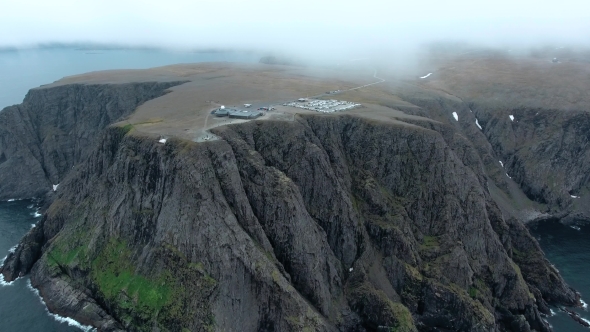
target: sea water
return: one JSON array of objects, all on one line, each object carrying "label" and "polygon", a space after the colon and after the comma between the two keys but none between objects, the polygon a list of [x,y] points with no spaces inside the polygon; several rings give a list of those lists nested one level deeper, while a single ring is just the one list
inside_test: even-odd
[{"label": "sea water", "polygon": [[[5,283],[2,277],[0,281],[0,331],[49,331],[81,331],[76,322],[57,319],[49,313],[37,293],[32,291],[28,277],[22,277],[11,283]],[[0,262],[11,251],[21,238],[41,218],[35,216],[38,208],[34,202],[29,200],[0,202]]]},{"label": "sea water", "polygon": [[260,56],[256,53],[221,51],[201,52],[128,49],[114,49],[100,50],[65,48],[51,48],[47,49],[38,49],[7,51],[0,51],[0,110],[7,106],[20,103],[29,89],[53,82],[67,76],[93,71],[115,69],[142,69],[180,63],[213,62],[258,62]]},{"label": "sea water", "polygon": [[[94,50],[63,48],[39,49],[12,51],[0,51],[0,110],[7,106],[20,103],[29,89],[53,82],[63,77],[93,71],[111,69],[140,69],[179,63],[212,62],[257,62],[261,56],[253,53],[237,52],[177,52],[154,50],[120,49],[110,50]],[[87,329],[72,320],[50,314],[35,290],[31,288],[28,277],[23,277],[9,284],[0,279],[0,331],[36,332],[69,331],[79,331]],[[34,224],[40,219],[35,202],[28,200],[13,200],[9,202],[0,202],[0,262]]]},{"label": "sea water", "polygon": [[[582,223],[571,225],[565,225],[555,221],[543,221],[531,227],[532,234],[536,237],[545,253],[547,258],[559,271],[562,276],[569,285],[581,293],[583,299],[586,303],[590,303],[590,259],[588,259],[590,252],[590,225]],[[556,314],[548,318],[548,320],[556,332],[564,331],[573,332],[586,332],[590,330],[582,326],[573,320],[565,313],[556,308],[551,308]],[[577,308],[573,309],[584,319],[590,322],[590,313],[587,305],[585,308]]]}]

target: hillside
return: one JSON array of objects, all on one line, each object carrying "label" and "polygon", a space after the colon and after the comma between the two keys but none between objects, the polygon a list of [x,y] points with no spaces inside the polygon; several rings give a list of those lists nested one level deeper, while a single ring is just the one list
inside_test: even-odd
[{"label": "hillside", "polygon": [[[0,126],[0,169],[14,172],[0,179],[0,198],[45,195],[48,207],[43,219],[24,238],[0,270],[7,282],[28,273],[51,310],[104,330],[339,331],[426,331],[443,330],[466,331],[551,331],[542,316],[549,313],[548,303],[569,306],[579,305],[579,295],[564,282],[526,229],[525,222],[541,218],[588,219],[588,114],[583,93],[577,104],[543,104],[494,75],[497,56],[477,58],[484,65],[442,70],[425,79],[384,77],[386,81],[363,89],[347,90],[376,80],[369,75],[358,77],[358,71],[319,71],[281,66],[180,65],[143,71],[101,72],[71,77],[31,91],[23,103],[0,112],[15,125]],[[342,89],[334,98],[363,103],[363,108],[327,115],[282,107],[259,120],[214,123],[208,112],[219,105],[269,104]],[[523,99],[514,105],[509,97],[496,104],[486,91],[501,86]],[[531,78],[546,73],[546,69],[533,70],[514,59],[513,71],[523,68]],[[486,84],[465,80],[475,72],[488,78]],[[586,84],[582,74],[571,85]],[[578,70],[587,70],[585,63],[574,63]],[[204,132],[215,139],[202,142]],[[55,193],[49,185],[61,184]]]}]

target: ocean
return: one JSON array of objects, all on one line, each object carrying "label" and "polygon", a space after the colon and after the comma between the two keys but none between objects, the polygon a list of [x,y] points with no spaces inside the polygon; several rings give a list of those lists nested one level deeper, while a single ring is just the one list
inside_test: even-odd
[{"label": "ocean", "polygon": [[[63,47],[14,51],[8,50],[0,51],[0,110],[7,106],[21,103],[29,89],[53,82],[63,77],[93,71],[112,69],[140,69],[180,63],[213,62],[259,62],[260,54],[240,52],[180,52],[132,49],[96,50]],[[34,289],[31,288],[28,277],[23,277],[8,285],[0,281],[0,332],[59,332],[89,330],[74,321],[50,314]],[[26,232],[40,219],[35,202],[28,200],[0,202],[0,263]]]},{"label": "ocean", "polygon": [[[532,234],[536,237],[545,253],[547,258],[559,271],[562,276],[569,285],[581,293],[583,299],[586,303],[590,303],[590,279],[588,276],[590,272],[590,260],[587,258],[590,253],[590,225],[581,223],[575,225],[567,226],[555,221],[545,221],[537,224],[531,227]],[[553,308],[555,315],[548,318],[549,323],[554,327],[554,331],[559,332],[563,331],[568,332],[588,332],[589,330],[571,319],[568,315],[557,308]],[[587,305],[584,309],[580,308],[573,309],[584,319],[590,322],[590,313]]]},{"label": "ocean", "polygon": [[[87,50],[68,48],[56,48],[19,51],[0,51],[0,109],[10,105],[20,103],[29,89],[52,82],[66,76],[92,71],[110,69],[135,69],[155,67],[169,64],[217,61],[238,62],[257,62],[260,56],[252,53],[226,52],[172,52],[152,50]],[[533,234],[539,241],[548,258],[559,270],[567,282],[582,294],[582,299],[590,300],[590,279],[588,275],[590,268],[590,260],[586,259],[590,251],[590,225],[578,225],[578,229],[555,222],[544,222],[532,227]],[[8,285],[0,285],[0,331],[36,332],[41,331],[78,331],[86,329],[73,321],[61,318],[50,314],[35,291],[31,289],[28,277],[23,277]],[[0,260],[39,219],[35,202],[28,200],[0,202]],[[557,308],[553,308],[556,314],[548,319],[556,331],[587,332],[588,330],[575,322]],[[584,318],[590,320],[590,314],[587,309],[574,309]]]}]

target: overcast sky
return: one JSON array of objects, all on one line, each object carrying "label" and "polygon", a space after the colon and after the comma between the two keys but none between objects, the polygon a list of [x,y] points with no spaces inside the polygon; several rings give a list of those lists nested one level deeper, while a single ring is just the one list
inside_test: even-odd
[{"label": "overcast sky", "polygon": [[52,42],[87,42],[184,48],[213,47],[275,48],[293,50],[304,48],[307,41],[318,52],[328,52],[354,48],[364,48],[374,50],[414,46],[422,43],[441,39],[499,45],[545,43],[560,44],[581,43],[590,44],[590,2],[586,0],[499,0],[491,1],[415,0],[395,1],[355,0],[328,1],[312,0],[285,1],[239,0],[192,1],[172,0],[42,0],[2,0],[0,15],[0,46],[22,46]]}]

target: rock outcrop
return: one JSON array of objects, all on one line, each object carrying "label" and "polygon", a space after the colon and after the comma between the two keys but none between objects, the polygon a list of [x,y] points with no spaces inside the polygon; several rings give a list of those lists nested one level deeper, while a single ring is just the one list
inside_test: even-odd
[{"label": "rock outcrop", "polygon": [[59,183],[74,165],[84,159],[93,147],[96,139],[105,127],[128,115],[144,102],[163,95],[167,89],[182,82],[172,82],[166,83],[152,82],[111,85],[106,84],[94,85],[78,84],[32,89],[21,104],[8,107],[0,112],[0,200],[12,198],[29,198],[42,195]]},{"label": "rock outcrop", "polygon": [[535,241],[518,221],[505,219],[485,186],[485,171],[472,147],[459,139],[446,140],[444,125],[435,130],[413,124],[372,122],[356,116],[298,116],[294,122],[264,121],[219,127],[213,132],[222,139],[201,144],[170,138],[164,146],[128,127],[111,127],[87,159],[69,173],[42,222],[25,237],[14,253],[9,255],[1,271],[8,281],[31,271],[32,281],[56,311],[105,330],[178,330],[347,331],[391,329],[402,331],[456,330],[460,331],[551,330],[540,315],[547,310],[546,301],[573,306],[578,298],[546,260]]},{"label": "rock outcrop", "polygon": [[[156,137],[136,131],[133,125],[111,125],[133,112],[142,102],[164,95],[167,89],[183,82],[55,86],[31,90],[22,104],[4,109],[0,114],[0,199],[49,195],[49,205],[41,221],[28,232],[0,269],[6,282],[30,273],[33,286],[39,289],[50,310],[105,331],[383,331],[551,331],[541,315],[550,313],[548,304],[576,306],[580,299],[546,259],[522,222],[541,216],[589,219],[588,160],[589,118],[587,112],[521,108],[500,110],[478,99],[417,87],[397,86],[404,112],[423,117],[377,120],[359,115],[298,115],[291,121],[254,121],[213,128],[216,140],[199,143],[170,137],[161,145]],[[382,106],[399,109],[399,99],[390,104],[384,99]]]}]

